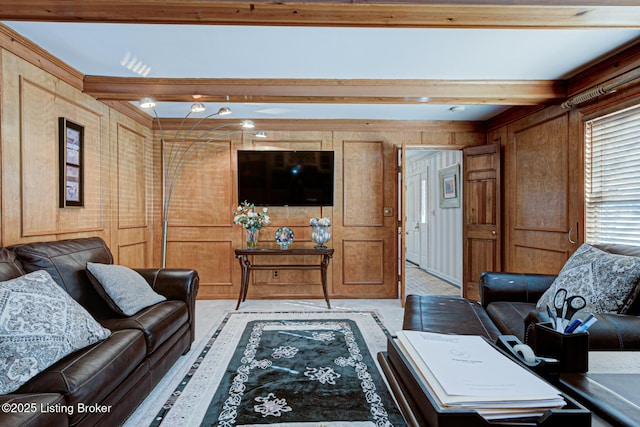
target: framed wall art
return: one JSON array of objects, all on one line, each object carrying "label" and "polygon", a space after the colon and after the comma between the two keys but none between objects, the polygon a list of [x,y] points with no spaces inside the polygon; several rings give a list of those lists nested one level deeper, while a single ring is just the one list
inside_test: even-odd
[{"label": "framed wall art", "polygon": [[455,208],[460,207],[459,180],[459,164],[455,164],[437,171],[439,175],[440,199],[440,208]]},{"label": "framed wall art", "polygon": [[84,206],[84,184],[83,180],[84,172],[84,166],[83,161],[84,127],[68,120],[60,116],[59,121],[59,145],[60,165],[59,169],[60,181],[59,194],[60,192],[60,207],[80,207]]}]

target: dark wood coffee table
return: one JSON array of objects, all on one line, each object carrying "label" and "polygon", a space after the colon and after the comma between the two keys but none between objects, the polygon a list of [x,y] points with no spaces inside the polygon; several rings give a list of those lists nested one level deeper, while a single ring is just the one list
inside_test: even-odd
[{"label": "dark wood coffee table", "polygon": [[[488,427],[492,425],[506,425],[504,424],[491,424],[476,412],[472,410],[452,410],[439,408],[438,404],[415,366],[394,341],[390,339],[386,352],[378,353],[378,360],[390,387],[409,426],[414,427]],[[543,427],[585,426],[598,427],[610,426],[610,424],[602,423],[589,411],[572,398],[565,392],[563,396],[567,403],[563,409],[551,409],[542,424]]]},{"label": "dark wood coffee table", "polygon": [[561,374],[559,380],[559,386],[603,419],[603,423],[593,425],[636,426],[640,425],[640,391],[638,387],[640,383],[640,352],[594,352],[589,352],[589,372],[581,373]]},{"label": "dark wood coffee table", "polygon": [[[235,249],[235,255],[238,259],[241,267],[241,286],[236,309],[237,310],[242,302],[246,300],[250,279],[250,272],[253,270],[319,270],[321,273],[321,281],[325,300],[328,308],[331,309],[327,288],[327,269],[334,252],[332,248],[321,249],[311,248],[290,248],[285,250],[278,248],[261,248],[251,249],[241,248]],[[300,263],[302,264],[252,264],[252,259],[264,255],[271,256],[305,256],[314,255],[320,257],[320,262],[316,264]]]}]

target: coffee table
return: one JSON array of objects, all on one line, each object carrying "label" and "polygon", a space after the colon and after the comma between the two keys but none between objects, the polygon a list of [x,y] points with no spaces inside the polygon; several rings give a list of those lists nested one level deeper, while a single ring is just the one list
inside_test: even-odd
[{"label": "coffee table", "polygon": [[638,386],[640,382],[640,352],[628,351],[590,351],[589,356],[589,371],[584,373],[560,374],[559,386],[585,405],[602,419],[602,425],[627,426],[640,426],[640,390]]},{"label": "coffee table", "polygon": [[[418,372],[416,367],[398,346],[394,339],[390,338],[386,352],[378,353],[378,360],[398,404],[408,424],[413,427],[477,427],[502,426],[506,424],[491,424],[476,412],[472,410],[457,410],[440,408],[434,397]],[[588,426],[594,427],[609,426],[609,424],[599,424],[588,410],[566,393],[562,393],[567,405],[561,409],[552,409],[547,416],[542,417],[541,427]]]}]

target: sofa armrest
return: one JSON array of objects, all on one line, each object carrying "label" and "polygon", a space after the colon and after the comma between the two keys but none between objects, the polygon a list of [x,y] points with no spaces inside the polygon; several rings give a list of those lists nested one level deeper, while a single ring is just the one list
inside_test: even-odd
[{"label": "sofa armrest", "polygon": [[[620,350],[632,350],[636,351],[640,350],[640,316],[620,314],[607,314],[593,313],[597,320],[588,330],[589,336],[589,350],[611,351]],[[526,330],[525,341],[530,341],[529,335],[534,334],[534,324],[551,322],[546,313],[536,311],[528,314],[524,321]]]},{"label": "sofa armrest", "polygon": [[491,302],[498,301],[523,302],[536,303],[542,295],[551,285],[557,276],[555,275],[529,274],[496,272],[482,272],[479,281],[479,288],[482,306],[486,308]]},{"label": "sofa armrest", "polygon": [[169,300],[180,300],[185,302],[188,309],[191,333],[191,343],[195,338],[195,304],[199,286],[199,277],[197,271],[189,269],[167,268],[142,268],[134,270],[142,275],[156,292],[164,296]]},{"label": "sofa armrest", "polygon": [[[69,425],[69,416],[66,409],[70,410],[75,408],[67,406],[63,395],[56,393],[35,393],[31,394],[10,394],[0,395],[0,403],[3,409],[0,412],[0,425],[5,426],[53,427],[65,427]],[[64,409],[60,411],[55,411],[59,408]]]}]

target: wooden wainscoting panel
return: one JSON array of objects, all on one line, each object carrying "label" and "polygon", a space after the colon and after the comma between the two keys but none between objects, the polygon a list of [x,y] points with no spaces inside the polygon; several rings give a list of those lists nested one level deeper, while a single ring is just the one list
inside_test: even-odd
[{"label": "wooden wainscoting panel", "polygon": [[455,145],[460,146],[468,147],[473,146],[477,146],[486,144],[486,136],[485,132],[454,132],[454,136],[453,141]]},{"label": "wooden wainscoting panel", "polygon": [[117,257],[118,261],[117,264],[127,266],[131,268],[142,268],[147,266],[146,261],[148,257],[147,252],[147,242],[141,242],[137,243],[133,243],[124,245],[120,245],[117,249]]},{"label": "wooden wainscoting panel", "polygon": [[[20,126],[20,170],[22,210],[21,219],[22,237],[30,237],[86,231],[96,231],[104,228],[103,202],[103,181],[104,165],[102,152],[105,141],[103,137],[104,127],[103,116],[98,112],[93,111],[24,77],[20,81],[19,103],[21,107]],[[58,117],[64,117],[71,121],[84,127],[83,165],[84,169],[84,206],[80,208],[75,207],[59,208],[59,154]]]},{"label": "wooden wainscoting panel", "polygon": [[567,115],[561,115],[529,127],[524,127],[514,131],[516,180],[515,221],[515,229],[530,229],[566,232],[567,224],[569,150],[567,138]]},{"label": "wooden wainscoting panel", "polygon": [[[115,262],[138,267],[160,266],[160,262],[154,263],[153,258],[156,247],[153,243],[154,217],[155,207],[154,202],[158,204],[159,182],[155,176],[156,170],[153,166],[155,149],[150,130],[133,119],[117,111],[110,111],[110,139],[109,184],[108,211],[113,212],[107,219],[111,233],[110,247],[127,249],[114,251]],[[140,248],[140,254],[134,254],[133,248]],[[140,265],[142,255],[146,261]]]},{"label": "wooden wainscoting panel", "polygon": [[528,273],[540,272],[557,274],[570,254],[577,247],[568,240],[568,231],[580,218],[580,196],[583,185],[579,171],[582,165],[581,136],[576,132],[570,132],[570,128],[581,126],[575,113],[562,110],[554,105],[507,125],[507,142],[505,146],[506,191],[504,205],[508,212],[506,225],[508,229],[505,242],[505,271]]},{"label": "wooden wainscoting panel", "polygon": [[343,224],[346,228],[350,226],[381,227],[384,223],[383,213],[384,209],[384,141],[354,140],[343,140],[342,158],[344,166],[342,171],[343,175],[342,199],[343,203]]},{"label": "wooden wainscoting panel", "polygon": [[37,104],[46,111],[55,111],[55,94],[25,79],[21,79],[21,89],[20,93],[22,110],[21,119],[21,155],[22,211],[22,226],[24,235],[52,234],[58,227],[59,186],[58,175],[59,164],[58,125],[57,118],[47,115],[32,114],[28,112]]},{"label": "wooden wainscoting panel", "polygon": [[146,227],[148,223],[147,210],[147,191],[146,150],[147,144],[145,136],[126,126],[119,124],[117,128],[117,196],[118,200],[117,207],[117,225],[118,229]]},{"label": "wooden wainscoting panel", "polygon": [[343,280],[345,285],[383,285],[384,281],[384,240],[355,239],[350,240],[342,240],[343,264]]},{"label": "wooden wainscoting panel", "polygon": [[[227,138],[211,142],[200,149],[184,162],[173,190],[169,218],[170,227],[181,226],[215,226],[230,225],[232,218],[232,208],[235,204],[234,197],[234,181],[232,165],[232,149],[233,139]],[[190,143],[194,141],[186,141]]]},{"label": "wooden wainscoting panel", "polygon": [[[233,243],[229,241],[177,241],[173,240],[168,242],[167,249],[167,267],[194,269],[198,272],[200,279],[200,289],[198,295],[199,299],[214,298],[236,298],[240,289],[239,282],[239,266],[233,254]],[[233,280],[234,272],[238,273],[238,279],[235,285]]]}]

